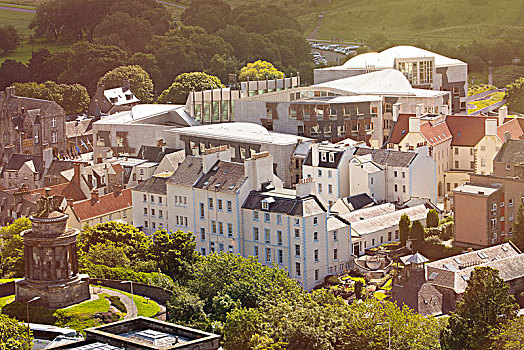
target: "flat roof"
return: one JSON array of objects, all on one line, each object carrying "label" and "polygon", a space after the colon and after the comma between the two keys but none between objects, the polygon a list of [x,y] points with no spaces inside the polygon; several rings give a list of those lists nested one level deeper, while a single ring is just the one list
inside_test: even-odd
[{"label": "flat roof", "polygon": [[180,108],[184,108],[184,105],[160,104],[138,104],[140,105],[133,106],[131,110],[119,112],[104,117],[98,121],[93,124],[122,124],[135,123],[141,120],[149,118],[158,115],[166,113],[170,111],[174,111]]},{"label": "flat roof", "polygon": [[260,125],[252,123],[238,122],[232,123],[222,123],[187,127],[170,130],[170,131],[181,135],[205,137],[210,138],[252,142],[258,143],[284,145],[295,144],[300,140],[305,141],[310,140],[309,138],[293,135],[269,132],[267,129]]},{"label": "flat roof", "polygon": [[466,183],[454,189],[453,192],[457,192],[477,195],[482,196],[489,196],[495,192],[499,190],[499,188],[495,187],[488,186],[482,185],[478,185],[468,184]]}]

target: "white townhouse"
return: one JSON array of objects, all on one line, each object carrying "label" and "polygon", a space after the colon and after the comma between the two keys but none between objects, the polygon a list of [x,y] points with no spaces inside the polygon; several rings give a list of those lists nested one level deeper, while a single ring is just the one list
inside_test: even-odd
[{"label": "white townhouse", "polygon": [[349,179],[350,195],[366,193],[378,202],[389,202],[404,203],[413,198],[428,199],[435,204],[437,199],[436,165],[435,160],[429,156],[427,147],[420,147],[415,151],[406,152],[387,149],[375,149],[358,147],[349,163]]},{"label": "white townhouse", "polygon": [[308,154],[302,166],[303,178],[313,179],[316,184],[315,192],[323,198],[328,204],[329,208],[335,203],[338,198],[345,197],[350,194],[349,183],[348,163],[355,150],[355,147],[359,142],[348,139],[335,144],[325,141],[318,143],[313,143],[310,147]]}]

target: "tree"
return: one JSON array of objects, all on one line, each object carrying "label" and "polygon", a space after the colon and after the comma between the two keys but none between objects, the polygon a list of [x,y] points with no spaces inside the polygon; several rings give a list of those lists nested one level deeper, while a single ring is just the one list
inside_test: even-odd
[{"label": "tree", "polygon": [[506,89],[505,97],[508,101],[509,107],[514,112],[524,113],[524,76],[516,80],[512,83],[507,86]]},{"label": "tree", "polygon": [[86,87],[89,93],[94,93],[96,90],[96,85],[99,78],[109,71],[117,67],[124,65],[127,60],[127,53],[121,49],[115,46],[89,43],[90,42],[82,41],[74,44],[70,52],[70,57],[68,61],[67,67],[60,75],[58,79],[60,83],[78,83]]},{"label": "tree", "polygon": [[415,250],[419,250],[422,248],[424,241],[425,236],[424,232],[424,228],[422,224],[419,220],[417,220],[413,222],[410,232],[409,238],[414,241],[413,244]]},{"label": "tree", "polygon": [[130,259],[126,256],[124,247],[118,246],[114,243],[110,241],[103,243],[98,243],[93,246],[92,245],[86,255],[87,260],[95,264],[100,264],[105,265],[109,267],[128,267],[130,264]]},{"label": "tree", "polygon": [[36,15],[29,26],[30,29],[34,29],[37,37],[45,37],[51,39],[57,40],[61,34],[67,19],[66,16],[57,16],[56,14],[62,12],[61,1],[59,0],[52,0],[41,3],[37,8]]},{"label": "tree", "polygon": [[157,261],[159,268],[168,275],[175,281],[186,281],[190,277],[194,264],[199,260],[199,255],[196,250],[196,243],[192,232],[184,232],[179,230],[174,232],[162,229],[155,232],[152,238],[153,242],[150,248],[149,252],[153,260]]},{"label": "tree", "polygon": [[243,5],[235,7],[232,11],[231,19],[227,22],[242,27],[249,32],[255,32],[265,34],[282,29],[291,29],[302,33],[303,31],[296,18],[288,13],[285,8],[272,4],[259,4],[247,3]]},{"label": "tree", "polygon": [[426,227],[429,228],[434,227],[438,227],[439,225],[439,217],[437,211],[434,209],[432,209],[428,211],[426,221]]},{"label": "tree", "polygon": [[[7,315],[0,313],[0,349],[11,350],[28,350],[32,349],[31,342],[28,342],[28,338],[27,327],[19,322],[15,319],[11,318]],[[32,341],[32,336],[30,338]]]},{"label": "tree", "polygon": [[185,26],[198,26],[204,28],[209,33],[214,33],[225,27],[229,20],[231,9],[230,5],[223,0],[200,0],[198,1],[193,1],[189,7],[182,13],[181,19]]},{"label": "tree", "polygon": [[46,48],[42,48],[32,52],[31,58],[28,65],[29,70],[33,76],[33,80],[39,83],[47,81],[58,81],[59,76],[68,66],[71,54],[70,51],[59,51],[52,53]]},{"label": "tree", "polygon": [[229,74],[236,72],[239,64],[237,59],[233,56],[225,56],[227,55],[221,56],[217,54],[211,59],[209,68],[206,73],[213,75],[219,78],[220,80],[225,82],[229,80]]},{"label": "tree", "polygon": [[499,271],[487,266],[481,266],[474,269],[471,273],[466,290],[461,300],[457,303],[457,307],[455,312],[451,314],[447,328],[443,332],[441,338],[441,345],[444,350],[464,349],[465,350],[486,348],[489,343],[489,334],[496,328],[506,320],[510,320],[515,316],[517,307],[514,302],[514,298],[509,292],[509,286],[499,275]]},{"label": "tree", "polygon": [[491,341],[490,350],[521,350],[524,343],[524,317],[521,316],[507,322],[500,326],[500,327],[493,330],[490,336]]},{"label": "tree", "polygon": [[128,13],[117,11],[105,17],[103,21],[94,29],[94,38],[99,42],[117,46],[127,51],[134,52],[143,51],[146,45],[151,39],[153,35],[153,32],[149,22],[143,18],[135,17],[131,17]]},{"label": "tree", "polygon": [[31,222],[26,218],[18,218],[10,225],[0,228],[0,246],[2,247],[0,257],[0,275],[6,277],[11,276],[18,277],[22,277],[25,272],[24,257],[23,240],[20,234],[25,230],[31,228]]},{"label": "tree", "polygon": [[399,224],[399,233],[400,241],[403,246],[405,246],[407,241],[408,240],[411,229],[411,221],[409,217],[405,214],[403,214],[400,219]]},{"label": "tree", "polygon": [[205,321],[206,315],[203,309],[204,307],[204,302],[196,295],[191,293],[184,287],[176,286],[173,290],[173,297],[167,302],[167,306],[169,321],[179,324],[188,325],[193,325]]},{"label": "tree", "polygon": [[153,82],[154,90],[158,89],[158,84],[160,83],[161,73],[156,60],[155,56],[149,53],[136,52],[128,61],[127,64],[128,66],[137,65],[146,71],[149,75]]},{"label": "tree", "polygon": [[240,81],[252,80],[256,80],[258,79],[263,80],[267,78],[270,79],[279,79],[284,77],[283,73],[275,68],[270,62],[259,60],[252,63],[248,63],[245,67],[241,68],[239,76]]},{"label": "tree", "polygon": [[0,90],[3,90],[7,87],[16,82],[25,82],[32,81],[33,77],[27,66],[21,62],[10,59],[6,59],[0,66]]},{"label": "tree", "polygon": [[4,54],[9,51],[14,50],[19,46],[20,40],[18,32],[13,25],[8,25],[0,27],[0,53]]},{"label": "tree", "polygon": [[517,246],[521,251],[524,251],[524,205],[522,202],[519,207],[519,209],[517,213],[517,217],[515,222],[513,225],[513,235],[512,240]]},{"label": "tree", "polygon": [[89,96],[86,88],[78,84],[66,85],[68,84],[58,84],[53,81],[46,81],[45,83],[39,84],[35,82],[21,83],[17,83],[13,84],[17,95],[27,97],[52,100],[59,104],[66,112],[66,114],[74,114],[79,113],[87,109],[89,102]]},{"label": "tree", "polygon": [[193,72],[191,73],[184,73],[177,76],[173,84],[167,89],[162,92],[158,99],[158,103],[168,103],[185,104],[188,95],[192,90],[198,91],[224,87],[218,77],[209,75],[202,72]]},{"label": "tree", "polygon": [[103,83],[106,88],[113,88],[122,86],[123,80],[128,79],[131,85],[131,91],[140,99],[142,103],[148,103],[152,101],[153,93],[153,83],[146,71],[136,64],[131,66],[120,66],[108,72],[102,77],[99,79],[99,83]]},{"label": "tree", "polygon": [[354,285],[354,289],[355,295],[357,299],[361,299],[362,297],[362,291],[364,286],[364,282],[363,281],[359,279],[360,280],[355,281]]}]

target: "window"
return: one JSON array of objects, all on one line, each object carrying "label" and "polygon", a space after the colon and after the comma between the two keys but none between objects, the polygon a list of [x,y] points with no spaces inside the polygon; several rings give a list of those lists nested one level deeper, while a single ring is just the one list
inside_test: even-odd
[{"label": "window", "polygon": [[266,262],[271,262],[271,249],[269,248],[267,248],[265,249],[266,253]]},{"label": "window", "polygon": [[265,243],[271,243],[270,230],[271,229],[264,229],[265,239]]},{"label": "window", "polygon": [[277,224],[280,225],[282,224],[282,218],[281,214],[277,214],[276,218],[277,220]]},{"label": "window", "polygon": [[300,277],[301,275],[301,268],[300,263],[296,262],[295,265],[295,273],[297,277]]},{"label": "window", "polygon": [[53,117],[51,120],[51,127],[56,127],[56,118]]},{"label": "window", "polygon": [[[321,152],[321,159],[324,163],[325,162],[327,158],[326,157],[326,152]],[[319,170],[319,177],[322,176],[321,170]]]},{"label": "window", "polygon": [[217,233],[217,228],[216,221],[214,220],[212,220],[212,233],[215,234]]},{"label": "window", "polygon": [[315,262],[318,262],[319,260],[319,250],[317,249],[315,250],[314,251],[314,256]]},{"label": "window", "polygon": [[210,252],[213,253],[215,252],[215,244],[214,242],[210,242]]},{"label": "window", "polygon": [[338,260],[338,249],[334,249],[333,252],[333,254],[334,260]]},{"label": "window", "polygon": [[278,263],[281,264],[283,263],[283,252],[282,250],[278,250]]},{"label": "window", "polygon": [[145,228],[148,228],[148,221],[145,221],[144,224]]},{"label": "window", "polygon": [[394,171],[394,177],[397,177],[398,173],[397,171]]},{"label": "window", "polygon": [[204,219],[204,203],[200,203],[200,219]]},{"label": "window", "polygon": [[266,222],[270,222],[270,213],[264,213],[264,221]]},{"label": "window", "polygon": [[300,245],[295,245],[295,255],[296,257],[300,257]]},{"label": "window", "polygon": [[459,162],[457,161],[455,161],[455,168],[458,169],[459,167]]},{"label": "window", "polygon": [[381,245],[383,242],[383,236],[381,236],[380,239]]},{"label": "window", "polygon": [[277,243],[278,245],[282,245],[283,242],[282,237],[282,231],[278,230],[280,231],[277,231]]},{"label": "window", "polygon": [[315,272],[315,281],[318,281],[319,279],[319,270],[317,269],[316,268],[314,274]]},{"label": "window", "polygon": [[219,222],[218,224],[219,230],[219,234],[222,235],[224,234],[223,227],[223,222]]},{"label": "window", "polygon": [[374,182],[374,178],[372,176],[370,179],[370,183],[372,186]]},{"label": "window", "polygon": [[258,221],[259,219],[258,211],[253,211],[253,219],[254,221]]},{"label": "window", "polygon": [[396,230],[395,233],[395,239],[398,240],[399,238],[399,230]]},{"label": "window", "polygon": [[254,227],[253,230],[253,239],[254,241],[258,241],[259,239],[259,229],[256,227]]},{"label": "window", "polygon": [[405,172],[402,172],[402,178],[405,178]]},{"label": "window", "polygon": [[159,218],[163,218],[163,211],[161,210],[159,210]]},{"label": "window", "polygon": [[156,229],[156,223],[154,222],[152,222],[152,228],[155,229]]},{"label": "window", "polygon": [[205,248],[201,248],[201,253],[202,255],[206,255],[206,249]]},{"label": "window", "polygon": [[314,225],[318,225],[318,218],[316,217],[313,218],[313,223]]},{"label": "window", "polygon": [[334,153],[329,153],[329,162],[334,162]]},{"label": "window", "polygon": [[258,246],[254,246],[254,256],[257,256],[258,258],[259,252],[259,248]]},{"label": "window", "polygon": [[406,187],[404,184],[402,187],[403,189],[403,193],[406,193]]},{"label": "window", "polygon": [[328,184],[328,193],[331,194],[332,194],[332,184]]},{"label": "window", "polygon": [[234,252],[233,247],[232,245],[228,245],[228,251],[229,253],[233,253]]},{"label": "window", "polygon": [[497,228],[497,221],[494,217],[492,220],[491,218],[491,229],[494,230]]},{"label": "window", "polygon": [[233,236],[233,225],[230,223],[227,224],[228,236],[231,237]]},{"label": "window", "polygon": [[318,232],[314,231],[316,232],[313,232],[313,237],[314,241],[318,241]]},{"label": "window", "polygon": [[515,219],[514,218],[513,213],[509,213],[508,219],[510,223],[511,222]]},{"label": "window", "polygon": [[148,213],[148,212],[147,208],[144,208],[144,215],[147,215]]},{"label": "window", "polygon": [[147,195],[145,194],[143,194],[143,201],[146,202],[147,202]]},{"label": "window", "polygon": [[398,190],[398,186],[396,183],[394,186],[394,191],[397,192]]},{"label": "window", "polygon": [[232,202],[228,200],[227,203],[227,212],[230,213],[232,212]]},{"label": "window", "polygon": [[333,232],[333,239],[335,242],[338,241],[338,232],[339,231],[335,230]]},{"label": "window", "polygon": [[319,183],[318,186],[318,193],[322,193],[322,184]]},{"label": "window", "polygon": [[[295,226],[299,225],[299,219],[295,218],[294,220],[294,224]],[[524,199],[523,202],[524,204]]]},{"label": "window", "polygon": [[265,210],[269,210],[269,203],[265,200],[264,199],[261,203],[262,209]]},{"label": "window", "polygon": [[507,171],[511,170],[511,165],[510,164],[506,164],[506,170],[509,170]]},{"label": "window", "polygon": [[159,204],[162,204],[163,203],[163,199],[160,195],[158,198],[159,202]]},{"label": "window", "polygon": [[208,207],[209,209],[213,209],[213,198],[208,198]]},{"label": "window", "polygon": [[155,203],[155,199],[153,195],[151,195],[151,203]]},{"label": "window", "polygon": [[218,210],[222,211],[223,207],[222,209],[223,206],[222,205],[222,199],[218,199],[217,202],[217,206]]},{"label": "window", "polygon": [[200,228],[200,231],[201,241],[205,241],[205,228],[201,227],[203,228]]},{"label": "window", "polygon": [[155,209],[151,209],[151,215],[154,216],[155,216]]},{"label": "window", "polygon": [[512,207],[514,202],[513,199],[514,198],[510,198],[508,201],[508,206],[511,207]]},{"label": "window", "polygon": [[296,229],[294,230],[295,238],[300,238],[300,236],[299,229]]},{"label": "window", "polygon": [[58,141],[57,132],[53,132],[52,135],[52,143],[57,143]]}]

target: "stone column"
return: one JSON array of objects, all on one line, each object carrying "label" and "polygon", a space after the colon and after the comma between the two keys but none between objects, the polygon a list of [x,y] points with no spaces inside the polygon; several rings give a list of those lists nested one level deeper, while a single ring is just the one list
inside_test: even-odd
[{"label": "stone column", "polygon": [[29,256],[29,247],[26,245],[24,245],[24,256],[25,272],[25,276],[26,278],[30,278],[30,274],[29,263],[30,265]]},{"label": "stone column", "polygon": [[73,276],[76,276],[78,273],[78,265],[77,254],[76,243],[72,243],[71,246],[72,258],[72,262]]},{"label": "stone column", "polygon": [[40,280],[44,280],[44,251],[43,247],[39,247],[38,252],[39,250],[40,260],[39,258],[40,266]]},{"label": "stone column", "polygon": [[34,264],[33,251],[33,247],[31,246],[27,246],[28,250],[28,255],[29,269],[28,274],[30,279],[34,279]]},{"label": "stone column", "polygon": [[66,278],[69,278],[70,276],[70,267],[69,263],[71,254],[70,245],[67,245],[65,251],[66,257],[65,261],[66,269]]},{"label": "stone column", "polygon": [[55,281],[57,278],[56,259],[56,247],[52,247],[52,263],[51,265],[52,277]]}]

